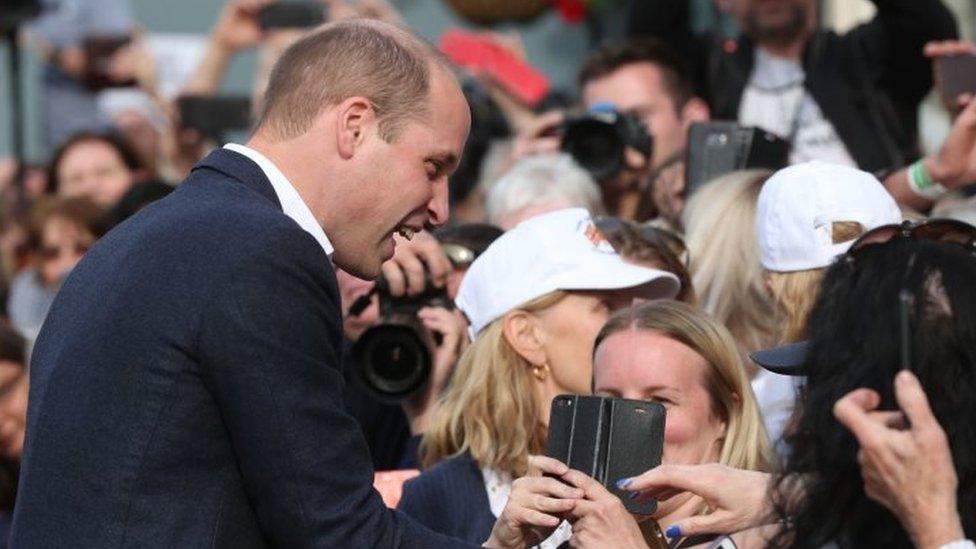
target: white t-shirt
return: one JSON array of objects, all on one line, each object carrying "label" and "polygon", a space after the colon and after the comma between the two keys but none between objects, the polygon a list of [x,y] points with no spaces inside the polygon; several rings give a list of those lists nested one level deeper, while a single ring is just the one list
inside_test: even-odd
[{"label": "white t-shirt", "polygon": [[855,162],[833,126],[824,116],[820,108],[804,86],[805,74],[799,62],[770,55],[758,47],[755,51],[755,64],[743,94],[738,113],[738,123],[747,126],[756,126],[784,138],[791,143],[790,163],[794,164],[814,160],[857,167]]},{"label": "white t-shirt", "polygon": [[761,368],[751,381],[751,385],[769,437],[778,454],[783,458],[785,448],[782,443],[783,432],[793,413],[798,385],[800,378],[777,374]]}]

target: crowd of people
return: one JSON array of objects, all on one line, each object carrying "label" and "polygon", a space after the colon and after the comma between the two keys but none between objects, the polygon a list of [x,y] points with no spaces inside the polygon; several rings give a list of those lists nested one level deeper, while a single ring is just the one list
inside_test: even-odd
[{"label": "crowd of people", "polygon": [[[118,0],[81,1],[41,15],[28,36],[44,68],[45,134],[54,151],[44,164],[0,162],[0,285],[5,306],[0,324],[0,537],[15,546],[112,545],[503,547],[905,547],[955,549],[976,545],[976,283],[976,89],[947,98],[941,88],[947,58],[976,55],[976,44],[960,40],[956,19],[941,0],[876,0],[874,18],[840,35],[819,25],[816,0],[735,0],[714,3],[740,29],[735,36],[694,31],[686,0],[621,2],[628,28],[594,47],[578,71],[578,85],[531,106],[487,73],[467,69],[413,34],[385,0],[328,1],[328,21],[322,27],[267,29],[259,15],[277,0],[229,0],[214,24],[198,65],[175,97],[157,90],[150,55],[138,38],[115,50],[103,78],[133,85],[131,99],[100,106],[83,46],[87,33],[135,29],[132,11]],[[606,483],[547,456],[552,401],[563,394],[656,402],[666,409],[660,466]],[[229,143],[184,121],[183,100],[216,97],[231,57],[250,47],[262,51],[249,105],[252,129],[245,143]],[[789,150],[778,166],[746,158],[703,183],[691,180],[702,158],[691,131],[713,120],[774,134]],[[936,151],[919,150],[917,114],[921,100],[934,88],[953,123]],[[511,39],[484,32],[508,56],[532,63]],[[628,512],[627,498],[657,504],[651,516]],[[636,453],[655,444],[635,441]]]}]

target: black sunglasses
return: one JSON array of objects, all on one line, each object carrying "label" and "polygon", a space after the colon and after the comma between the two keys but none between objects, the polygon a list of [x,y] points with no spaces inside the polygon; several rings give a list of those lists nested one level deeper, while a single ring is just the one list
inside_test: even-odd
[{"label": "black sunglasses", "polygon": [[961,245],[971,252],[976,253],[976,227],[960,220],[936,218],[919,221],[907,220],[899,224],[883,225],[870,230],[857,239],[849,248],[845,256],[850,260],[860,250],[871,245],[885,243],[897,237],[902,238],[914,238]]}]

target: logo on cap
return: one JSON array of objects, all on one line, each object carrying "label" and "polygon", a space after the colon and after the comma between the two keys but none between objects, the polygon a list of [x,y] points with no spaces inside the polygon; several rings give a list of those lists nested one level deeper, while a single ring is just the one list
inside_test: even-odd
[{"label": "logo on cap", "polygon": [[603,233],[595,225],[590,219],[581,220],[578,230],[592,245],[598,251],[615,254],[616,252]]}]

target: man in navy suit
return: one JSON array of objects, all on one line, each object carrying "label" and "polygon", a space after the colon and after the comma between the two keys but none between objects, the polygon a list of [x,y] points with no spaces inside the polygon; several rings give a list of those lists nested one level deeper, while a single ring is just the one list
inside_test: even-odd
[{"label": "man in navy suit", "polygon": [[37,341],[32,364],[28,430],[11,543],[19,547],[326,547],[438,547],[455,545],[385,508],[371,484],[373,474],[364,440],[352,418],[343,412],[340,358],[342,335],[338,292],[331,262],[356,276],[373,279],[395,251],[394,234],[408,238],[427,224],[440,225],[448,216],[447,178],[456,165],[469,129],[469,109],[447,65],[432,48],[402,30],[375,22],[355,21],[323,26],[288,49],[272,73],[263,114],[247,146],[229,145],[206,158],[171,196],[147,208],[100,240],[66,280]]}]

